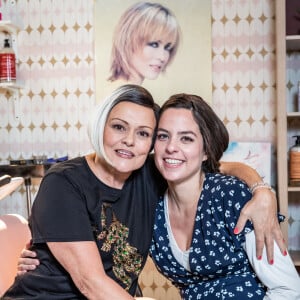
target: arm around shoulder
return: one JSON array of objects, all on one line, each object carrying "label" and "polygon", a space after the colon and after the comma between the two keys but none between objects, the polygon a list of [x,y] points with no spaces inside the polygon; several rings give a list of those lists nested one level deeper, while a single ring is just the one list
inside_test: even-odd
[{"label": "arm around shoulder", "polygon": [[221,161],[220,164],[220,172],[229,175],[235,176],[242,180],[246,182],[249,187],[258,182],[261,182],[262,180],[261,176],[257,173],[257,171],[248,165],[245,164],[240,162],[229,162]]},{"label": "arm around shoulder", "polygon": [[243,208],[240,215],[234,233],[240,233],[246,224],[247,220],[251,220],[253,224],[256,238],[256,254],[258,258],[262,256],[262,252],[265,245],[267,249],[267,255],[269,262],[273,262],[273,256],[274,240],[276,241],[282,253],[285,253],[286,248],[283,237],[277,217],[277,200],[275,194],[268,184],[265,184],[259,174],[251,167],[245,164],[238,162],[221,162],[220,171],[226,174],[235,176],[246,182],[253,194],[252,198]]}]

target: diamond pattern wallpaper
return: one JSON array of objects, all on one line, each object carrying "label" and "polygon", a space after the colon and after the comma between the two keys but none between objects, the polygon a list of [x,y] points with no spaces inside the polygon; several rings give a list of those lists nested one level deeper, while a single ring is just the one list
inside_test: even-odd
[{"label": "diamond pattern wallpaper", "polygon": [[84,153],[89,149],[86,134],[86,125],[89,115],[89,111],[94,102],[94,67],[93,32],[93,1],[61,1],[57,0],[49,1],[32,1],[21,0],[4,2],[3,19],[13,21],[20,29],[17,34],[17,74],[18,82],[21,87],[17,101],[5,93],[0,94],[1,143],[0,154],[1,163],[7,163],[13,159],[27,159],[37,155],[46,155],[47,157],[74,156]]},{"label": "diamond pattern wallpaper", "polygon": [[[17,59],[17,84],[21,87],[19,92],[9,92],[5,90],[0,90],[0,164],[9,164],[10,160],[23,159],[30,159],[36,156],[44,156],[48,158],[71,157],[84,154],[90,151],[86,130],[89,114],[94,104],[95,81],[94,76],[94,54],[93,1],[77,0],[53,0],[49,1],[29,0],[19,0],[17,1],[2,1],[1,11],[3,21],[10,21],[18,27],[17,33],[11,36]],[[21,186],[20,190],[0,202],[0,213],[6,213],[17,212],[27,217],[25,194],[25,187]],[[38,186],[33,183],[31,190],[33,199]]]},{"label": "diamond pattern wallpaper", "polygon": [[[85,154],[90,151],[86,130],[89,114],[95,102],[94,20],[93,9],[95,0],[30,0],[2,1],[1,11],[3,20],[10,20],[19,27],[13,46],[17,56],[17,81],[21,87],[18,93],[0,89],[0,163],[5,164],[14,159],[25,159],[43,155],[49,158],[58,158],[64,156],[72,157]],[[213,107],[228,128],[232,141],[259,142],[270,142],[273,146],[273,168],[276,148],[276,116],[275,49],[275,5],[273,0],[212,0],[212,15],[211,19],[212,33]],[[19,213],[27,218],[25,187],[21,186],[16,192],[0,201],[0,213]],[[291,230],[290,245],[291,249],[300,249],[299,233],[300,229],[300,214],[298,205],[289,221]],[[31,191],[33,199],[39,185],[33,184]],[[295,89],[293,82],[289,88]],[[299,72],[298,68],[292,73]]]}]

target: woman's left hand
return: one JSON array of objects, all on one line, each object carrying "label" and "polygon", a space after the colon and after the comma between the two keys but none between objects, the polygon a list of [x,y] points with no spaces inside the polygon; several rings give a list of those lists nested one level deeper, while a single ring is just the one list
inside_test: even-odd
[{"label": "woman's left hand", "polygon": [[255,190],[252,198],[243,208],[235,228],[234,233],[237,234],[241,232],[248,219],[253,223],[256,240],[256,255],[258,259],[261,259],[264,246],[266,245],[267,258],[270,264],[274,264],[274,239],[283,255],[287,254],[286,247],[282,232],[277,217],[277,200],[274,192],[267,188],[259,188]]}]

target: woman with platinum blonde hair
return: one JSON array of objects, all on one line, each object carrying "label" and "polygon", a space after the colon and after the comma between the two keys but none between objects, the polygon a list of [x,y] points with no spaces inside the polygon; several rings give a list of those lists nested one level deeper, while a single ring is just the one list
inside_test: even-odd
[{"label": "woman with platinum blonde hair", "polygon": [[174,15],[169,9],[158,3],[142,2],[138,2],[127,9],[121,17],[114,31],[111,59],[111,74],[108,81],[115,81],[120,80],[127,83],[142,84],[145,79],[155,80],[160,74],[165,71],[167,67],[173,60],[178,48],[180,39],[180,27]]}]

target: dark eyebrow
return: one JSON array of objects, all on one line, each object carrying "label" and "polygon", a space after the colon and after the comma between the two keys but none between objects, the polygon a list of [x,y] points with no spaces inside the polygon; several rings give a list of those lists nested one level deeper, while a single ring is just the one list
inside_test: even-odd
[{"label": "dark eyebrow", "polygon": [[[122,119],[118,118],[112,118],[111,121],[119,121],[124,123],[129,126],[130,124],[126,121]],[[141,126],[139,126],[137,127],[141,129],[142,128],[147,128],[151,130],[153,130],[155,129],[149,126],[143,125]]]},{"label": "dark eyebrow", "polygon": [[[176,134],[183,135],[190,134],[196,137],[197,135],[192,131],[180,131]],[[158,128],[157,131],[162,131],[168,133],[169,131],[165,129],[161,128]]]},{"label": "dark eyebrow", "polygon": [[196,134],[192,131],[180,131],[179,134],[183,135],[190,134],[195,136],[196,138]]},{"label": "dark eyebrow", "polygon": [[128,124],[128,122],[122,119],[118,118],[111,118],[111,120],[116,121],[114,120],[120,121],[124,123]]},{"label": "dark eyebrow", "polygon": [[165,129],[161,128],[157,128],[157,131],[160,131],[169,132]]}]

